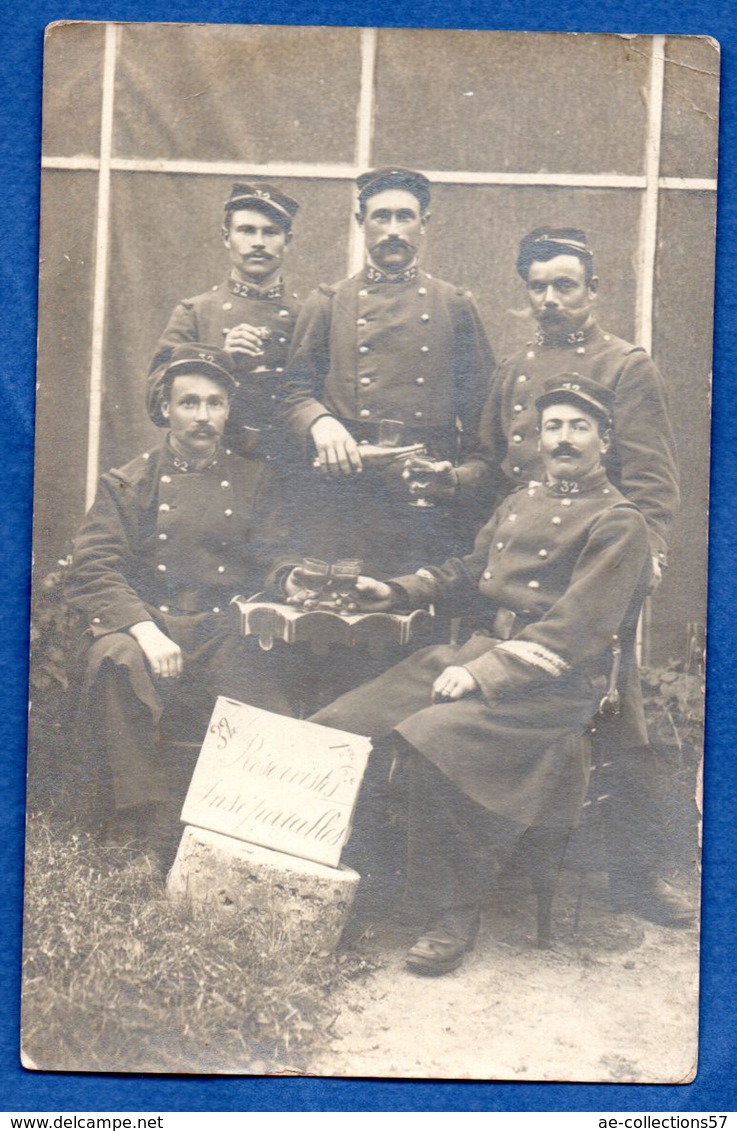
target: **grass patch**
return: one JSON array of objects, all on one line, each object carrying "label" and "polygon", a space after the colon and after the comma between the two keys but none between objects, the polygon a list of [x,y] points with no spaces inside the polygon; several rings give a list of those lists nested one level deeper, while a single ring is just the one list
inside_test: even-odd
[{"label": "grass patch", "polygon": [[355,954],[294,956],[275,916],[245,923],[191,920],[183,909],[167,900],[162,877],[125,850],[101,849],[91,837],[68,824],[54,825],[42,816],[30,817],[27,836],[22,1032],[24,1054],[39,1068],[63,1071],[285,1073],[306,1071],[311,1056],[326,1042],[337,1014],[335,993],[348,979],[364,972],[367,964]]}]

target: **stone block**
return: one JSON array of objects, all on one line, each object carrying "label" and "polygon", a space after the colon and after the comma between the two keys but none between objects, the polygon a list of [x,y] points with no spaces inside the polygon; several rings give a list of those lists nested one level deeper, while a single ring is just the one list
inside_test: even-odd
[{"label": "stone block", "polygon": [[167,883],[168,897],[185,903],[193,915],[254,916],[268,915],[276,921],[296,953],[304,953],[314,950],[332,951],[337,946],[360,880],[359,874],[345,866],[332,867],[243,842],[226,835],[186,825]]}]

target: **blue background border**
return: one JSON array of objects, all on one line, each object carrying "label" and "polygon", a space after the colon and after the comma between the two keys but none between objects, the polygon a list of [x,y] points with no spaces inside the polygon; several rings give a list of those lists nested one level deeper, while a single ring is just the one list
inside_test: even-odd
[{"label": "blue background border", "polygon": [[[5,0],[0,65],[0,144],[2,184],[0,191],[0,381],[4,396],[5,439],[0,460],[0,542],[0,696],[0,943],[4,972],[0,992],[0,1105],[4,1111],[368,1111],[563,1110],[730,1111],[737,1109],[737,1015],[735,963],[737,865],[735,843],[737,772],[737,653],[732,626],[733,561],[737,536],[734,497],[737,414],[728,377],[737,362],[737,293],[729,281],[729,264],[737,254],[737,7],[732,0],[659,0],[646,6],[639,0],[583,0],[552,5],[538,0],[453,0],[383,0],[274,3],[252,0],[247,9],[248,22],[476,28],[516,30],[709,34],[722,46],[722,97],[713,422],[708,695],[700,1065],[696,1082],[685,1086],[598,1085],[183,1077],[141,1077],[28,1073],[19,1066],[18,1034],[27,664],[35,362],[42,54],[44,25],[59,19],[245,23],[245,7],[227,0],[191,0],[174,5],[158,0],[17,5]],[[577,95],[575,74],[568,89],[572,101]]]}]

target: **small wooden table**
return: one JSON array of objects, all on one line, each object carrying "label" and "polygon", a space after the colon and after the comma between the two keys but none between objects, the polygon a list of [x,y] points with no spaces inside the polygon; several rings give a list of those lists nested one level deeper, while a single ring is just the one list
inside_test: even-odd
[{"label": "small wooden table", "polygon": [[266,651],[272,648],[275,640],[280,640],[289,645],[305,642],[316,655],[324,655],[337,646],[366,649],[372,655],[379,655],[391,646],[405,646],[429,640],[435,610],[421,608],[405,614],[390,612],[368,612],[352,614],[339,614],[328,610],[312,609],[264,600],[257,595],[249,600],[238,595],[230,603],[241,636],[257,636],[261,648]]}]

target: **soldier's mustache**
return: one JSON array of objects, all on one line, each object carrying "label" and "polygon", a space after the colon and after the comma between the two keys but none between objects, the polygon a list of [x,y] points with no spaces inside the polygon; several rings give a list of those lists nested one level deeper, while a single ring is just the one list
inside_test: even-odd
[{"label": "soldier's mustache", "polygon": [[380,242],[380,246],[399,249],[409,249],[410,245],[407,241],[399,237],[392,236],[384,238]]},{"label": "soldier's mustache", "polygon": [[571,445],[566,443],[562,443],[556,447],[552,454],[554,458],[565,456],[576,458],[580,455],[580,452]]}]

